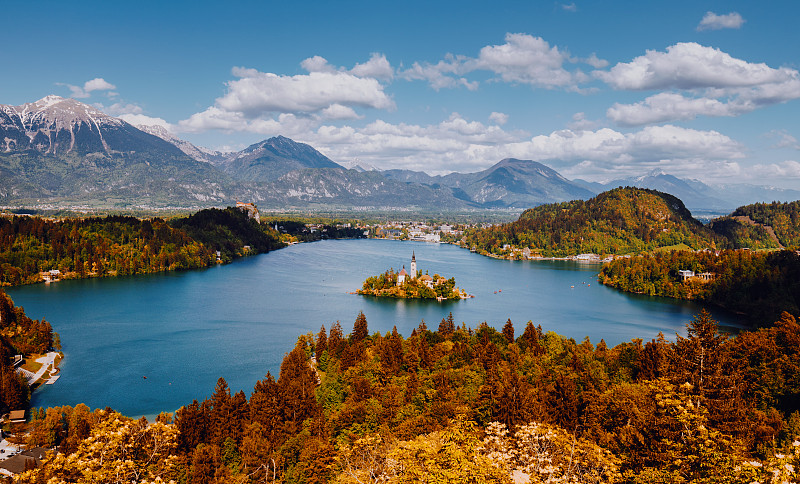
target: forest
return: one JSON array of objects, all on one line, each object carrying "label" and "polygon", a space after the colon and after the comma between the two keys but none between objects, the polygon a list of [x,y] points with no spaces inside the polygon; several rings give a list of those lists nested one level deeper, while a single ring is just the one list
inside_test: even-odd
[{"label": "forest", "polygon": [[268,373],[249,393],[233,393],[221,377],[209,398],[188,402],[174,414],[160,414],[154,423],[127,418],[108,408],[91,411],[85,406],[36,409],[29,444],[59,448],[44,465],[21,476],[20,482],[39,483],[51,482],[302,483],[453,482],[506,483],[525,475],[533,482],[675,482],[777,482],[794,480],[800,462],[800,323],[787,312],[769,327],[731,337],[720,332],[712,316],[704,310],[689,323],[686,336],[629,341],[609,348],[604,342],[574,341],[528,322],[520,335],[510,320],[498,331],[484,323],[475,329],[457,325],[450,315],[432,331],[424,321],[405,339],[396,331],[370,334],[366,318],[360,313],[347,337],[339,324],[299,337],[295,348],[285,356],[277,378]]},{"label": "forest", "polygon": [[0,416],[10,410],[23,409],[28,408],[31,390],[26,379],[17,373],[12,363],[12,358],[16,355],[25,355],[45,353],[51,349],[59,347],[58,335],[54,333],[50,324],[44,320],[33,320],[25,315],[23,308],[16,307],[9,296],[0,290]]},{"label": "forest", "polygon": [[[707,251],[694,252],[686,251],[674,251],[645,254],[629,258],[618,258],[604,265],[598,277],[601,283],[627,292],[707,302],[743,315],[754,325],[775,320],[784,311],[800,315],[800,253],[788,250],[767,252],[743,250],[726,250],[718,253]],[[679,270],[688,270],[697,274],[707,272],[713,275],[711,280],[705,281],[695,277],[683,281],[679,275]]]},{"label": "forest", "polygon": [[283,247],[277,232],[248,218],[246,213],[231,207],[224,210],[216,209],[203,210],[187,218],[179,218],[168,222],[158,218],[148,219],[120,216],[77,218],[50,220],[38,217],[18,216],[0,219],[0,285],[16,285],[41,282],[40,272],[59,270],[62,278],[77,278],[143,274],[175,270],[202,268],[217,263],[216,251],[220,251],[222,262],[244,255],[243,247],[249,244],[251,255]]},{"label": "forest", "polygon": [[653,190],[627,187],[610,190],[586,201],[580,200],[539,206],[523,212],[517,221],[484,229],[475,229],[465,232],[464,245],[484,254],[504,255],[503,247],[507,245],[518,248],[529,247],[533,255],[544,257],[563,257],[585,253],[605,255],[639,253],[665,247],[681,247],[689,249],[724,248],[730,243],[725,238],[716,234],[693,218],[680,200],[671,195]]},{"label": "forest", "polygon": [[780,202],[764,203],[758,203],[740,207],[729,216],[714,220],[708,225],[712,230],[730,239],[736,248],[748,247],[752,249],[792,247],[800,248],[800,201],[784,203]]}]

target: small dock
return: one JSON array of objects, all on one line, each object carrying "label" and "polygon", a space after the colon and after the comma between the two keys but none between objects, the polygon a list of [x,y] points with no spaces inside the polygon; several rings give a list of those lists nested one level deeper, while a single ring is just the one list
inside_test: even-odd
[{"label": "small dock", "polygon": [[58,374],[60,375],[51,376],[45,383],[45,384],[50,385],[54,384],[60,377],[62,375]]}]

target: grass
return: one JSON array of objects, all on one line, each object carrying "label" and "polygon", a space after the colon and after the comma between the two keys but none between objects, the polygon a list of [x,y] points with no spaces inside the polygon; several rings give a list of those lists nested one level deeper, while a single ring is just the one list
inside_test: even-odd
[{"label": "grass", "polygon": [[42,367],[42,363],[35,361],[37,359],[43,356],[43,354],[31,354],[26,360],[22,367],[23,368],[33,373],[35,373]]}]

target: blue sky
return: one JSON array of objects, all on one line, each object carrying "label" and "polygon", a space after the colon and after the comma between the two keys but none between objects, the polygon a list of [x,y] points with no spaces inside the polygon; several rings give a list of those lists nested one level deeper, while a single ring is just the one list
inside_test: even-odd
[{"label": "blue sky", "polygon": [[4,60],[0,67],[0,104],[22,105],[50,94],[75,97],[135,124],[161,124],[183,139],[214,149],[237,149],[278,134],[310,144],[337,162],[370,164],[379,168],[406,168],[436,173],[479,171],[506,157],[540,160],[568,177],[601,181],[644,174],[655,169],[708,182],[765,184],[800,189],[800,33],[800,3],[792,1],[758,2],[651,1],[365,2],[202,2],[65,2],[5,0],[3,7]]}]

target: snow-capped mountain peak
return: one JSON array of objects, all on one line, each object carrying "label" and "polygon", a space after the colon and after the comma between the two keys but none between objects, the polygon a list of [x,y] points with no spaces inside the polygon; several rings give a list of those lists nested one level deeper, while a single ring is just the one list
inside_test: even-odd
[{"label": "snow-capped mountain peak", "polygon": [[48,154],[63,154],[73,152],[81,154],[92,153],[108,153],[119,150],[108,137],[114,138],[114,133],[120,130],[129,130],[134,128],[122,120],[108,115],[96,108],[71,98],[50,95],[36,101],[18,106],[0,105],[0,151],[11,152],[31,149]]}]

